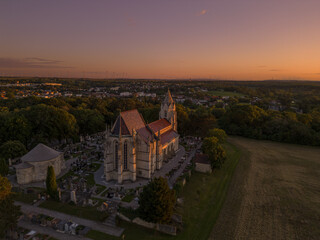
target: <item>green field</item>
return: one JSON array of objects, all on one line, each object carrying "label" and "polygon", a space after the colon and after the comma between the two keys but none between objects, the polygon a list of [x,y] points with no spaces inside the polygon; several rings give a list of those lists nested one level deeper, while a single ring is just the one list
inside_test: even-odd
[{"label": "green field", "polygon": [[221,97],[225,96],[236,97],[240,97],[245,96],[244,94],[235,92],[225,91],[208,91],[209,94],[215,96],[221,96]]},{"label": "green field", "polygon": [[214,224],[218,217],[221,208],[225,199],[228,188],[232,175],[240,157],[242,156],[242,151],[233,145],[227,143],[226,146],[228,157],[223,167],[219,170],[215,170],[213,174],[209,175],[210,174],[194,173],[189,181],[182,191],[181,196],[184,200],[184,205],[177,210],[183,217],[184,230],[175,237],[169,236],[150,229],[143,228],[133,224],[121,221],[120,226],[125,228],[124,234],[126,239],[137,239],[141,240],[148,239],[208,239]]}]

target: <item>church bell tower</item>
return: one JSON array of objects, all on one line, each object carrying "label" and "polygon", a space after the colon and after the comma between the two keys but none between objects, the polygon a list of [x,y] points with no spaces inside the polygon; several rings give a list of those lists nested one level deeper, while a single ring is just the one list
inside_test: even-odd
[{"label": "church bell tower", "polygon": [[161,109],[159,115],[159,119],[165,118],[166,119],[171,123],[172,127],[176,132],[177,130],[177,115],[175,102],[173,100],[170,92],[168,88],[168,91],[166,95],[164,100],[161,105]]}]

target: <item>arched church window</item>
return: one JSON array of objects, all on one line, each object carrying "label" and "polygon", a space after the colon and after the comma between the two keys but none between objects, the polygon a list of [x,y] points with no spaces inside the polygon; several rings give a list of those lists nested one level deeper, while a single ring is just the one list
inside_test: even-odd
[{"label": "arched church window", "polygon": [[164,114],[165,118],[167,118],[167,111],[165,109]]},{"label": "arched church window", "polygon": [[128,146],[127,148],[127,142],[125,142],[124,145],[124,170],[127,170],[128,166],[127,162],[128,164],[128,157],[127,150]]},{"label": "arched church window", "polygon": [[119,159],[118,150],[118,142],[115,142],[114,145],[114,169],[117,170],[118,170],[118,157]]}]

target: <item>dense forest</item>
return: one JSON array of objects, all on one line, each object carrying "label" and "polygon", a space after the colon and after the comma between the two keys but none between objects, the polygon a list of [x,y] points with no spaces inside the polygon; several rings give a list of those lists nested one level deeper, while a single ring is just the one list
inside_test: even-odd
[{"label": "dense forest", "polygon": [[61,141],[66,140],[78,141],[80,135],[86,135],[104,131],[107,124],[111,124],[116,118],[121,111],[137,108],[143,115],[146,121],[153,121],[158,118],[159,104],[151,100],[147,102],[142,100],[134,99],[125,99],[107,98],[103,99],[93,98],[56,98],[46,99],[35,97],[27,97],[29,98],[4,100],[0,100],[0,145],[11,140],[17,140],[24,144],[29,149],[40,142],[49,143],[55,140]]}]

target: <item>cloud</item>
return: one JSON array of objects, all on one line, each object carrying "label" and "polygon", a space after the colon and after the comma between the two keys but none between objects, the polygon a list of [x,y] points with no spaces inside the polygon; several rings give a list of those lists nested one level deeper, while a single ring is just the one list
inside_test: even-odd
[{"label": "cloud", "polygon": [[205,10],[204,8],[203,10],[197,13],[196,15],[199,16],[205,15],[207,12],[206,8]]},{"label": "cloud", "polygon": [[266,68],[268,66],[262,65],[260,65],[256,67],[260,68]]},{"label": "cloud", "polygon": [[0,68],[73,68],[69,66],[62,66],[63,61],[40,58],[35,57],[33,58],[24,58],[20,59],[12,58],[1,58],[0,56]]},{"label": "cloud", "polygon": [[275,72],[281,71],[281,69],[271,69],[268,71]]}]

